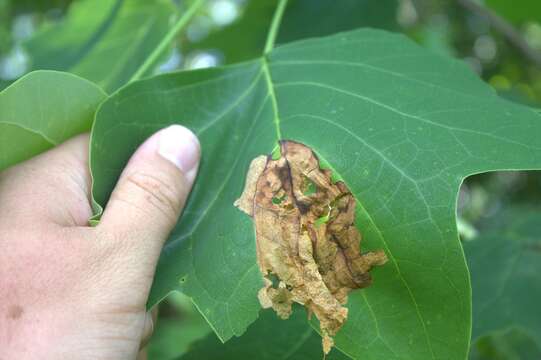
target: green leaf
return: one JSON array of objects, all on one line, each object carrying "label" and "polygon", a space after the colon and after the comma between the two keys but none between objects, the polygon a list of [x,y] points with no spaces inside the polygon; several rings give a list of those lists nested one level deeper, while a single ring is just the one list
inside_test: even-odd
[{"label": "green leaf", "polygon": [[357,225],[363,234],[363,250],[385,249],[390,263],[373,271],[374,285],[349,296],[349,319],[336,338],[336,347],[354,359],[465,359],[470,341],[471,303],[469,276],[456,228],[456,198],[461,181],[470,174],[499,169],[541,169],[541,119],[535,111],[501,99],[462,63],[424,50],[403,36],[368,29],[294,43],[278,48],[265,57],[233,66],[164,75],[128,85],[104,103],[97,115],[92,145],[93,198],[104,206],[121,171],[135,148],[156,130],[173,123],[181,123],[196,131],[202,143],[203,155],[199,176],[183,215],[162,252],[149,303],[150,307],[176,288],[191,297],[222,341],[239,334],[258,316],[259,306],[256,294],[262,283],[255,257],[253,221],[231,205],[240,194],[250,161],[256,156],[270,153],[279,137],[306,143],[347,185],[358,201]]},{"label": "green leaf", "polygon": [[100,103],[106,98],[106,94],[94,84],[71,74],[53,71],[35,71],[21,78],[0,93],[0,170],[36,155],[52,147],[77,134],[90,130],[95,111]]},{"label": "green leaf", "polygon": [[[179,312],[178,316],[171,316],[171,309],[165,308],[166,312],[165,317],[160,316],[158,320],[148,347],[148,359],[170,360],[178,358],[182,354],[186,353],[193,342],[204,338],[212,331],[205,319],[201,316],[197,310],[185,296],[179,293],[175,293],[174,296],[170,296],[166,304]],[[164,308],[160,307],[160,315],[162,312]]]},{"label": "green leaf", "polygon": [[24,44],[31,58],[33,69],[50,69],[68,71],[95,82],[107,91],[111,92],[126,83],[169,30],[169,25],[177,13],[171,2],[166,0],[83,0],[74,2],[65,18],[61,22],[46,25]]},{"label": "green leaf", "polygon": [[505,331],[492,333],[481,337],[473,344],[470,356],[470,360],[516,360],[541,359],[541,349],[534,339],[526,332],[517,328],[513,328]]},{"label": "green leaf", "polygon": [[[307,360],[324,359],[321,344],[321,338],[310,326],[306,320],[306,313],[301,309],[296,309],[287,322],[278,319],[272,311],[262,311],[258,320],[252,324],[241,338],[236,338],[224,344],[212,333],[205,339],[192,344],[190,351],[178,359],[180,360],[221,359],[226,360],[247,359],[269,360],[284,359]],[[345,360],[349,358],[335,349],[326,357],[326,360]]]},{"label": "green leaf", "polygon": [[526,330],[531,335],[541,349],[541,320],[538,315],[541,301],[541,283],[538,278],[541,271],[541,211],[529,209],[514,209],[503,213],[491,222],[490,230],[472,241],[464,243],[464,247],[472,277],[473,303],[473,331],[472,338],[475,339],[490,332],[502,331],[508,328],[517,327]]}]

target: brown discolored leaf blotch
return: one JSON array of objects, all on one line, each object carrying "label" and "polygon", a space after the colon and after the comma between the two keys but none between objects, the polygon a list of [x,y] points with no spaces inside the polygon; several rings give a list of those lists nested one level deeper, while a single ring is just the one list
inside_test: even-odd
[{"label": "brown discolored leaf blotch", "polygon": [[333,345],[333,338],[347,319],[347,310],[344,306],[350,291],[370,285],[371,279],[369,272],[374,265],[383,265],[387,259],[383,251],[360,253],[360,234],[354,224],[356,201],[344,183],[340,181],[333,183],[330,170],[321,170],[317,157],[308,146],[292,141],[280,141],[281,157],[275,160],[270,156],[260,156],[252,161],[242,196],[234,204],[252,217],[255,223],[258,263],[265,282],[258,295],[262,308],[272,307],[280,317],[286,319],[291,314],[293,302],[304,305],[310,314],[314,313],[320,322],[324,352],[328,353]]}]

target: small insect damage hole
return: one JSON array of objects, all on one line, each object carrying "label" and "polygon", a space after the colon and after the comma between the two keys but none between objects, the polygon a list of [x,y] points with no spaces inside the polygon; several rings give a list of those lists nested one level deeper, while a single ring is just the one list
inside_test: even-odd
[{"label": "small insect damage hole", "polygon": [[307,177],[304,177],[303,186],[303,195],[306,196],[310,196],[316,194],[317,190],[317,188],[316,184]]},{"label": "small insect damage hole", "polygon": [[285,199],[286,201],[287,196],[284,192],[283,195],[280,196],[276,195],[272,197],[272,203],[276,205],[280,205]]},{"label": "small insect damage hole", "polygon": [[256,246],[259,267],[264,279],[264,287],[259,291],[258,298],[263,308],[272,308],[282,318],[287,319],[292,311],[292,304],[297,303],[306,307],[309,314],[315,314],[320,324],[324,354],[328,353],[333,345],[333,338],[348,318],[345,305],[349,294],[352,290],[369,286],[371,281],[369,272],[373,266],[382,265],[388,260],[383,251],[360,253],[361,236],[355,225],[355,199],[343,181],[331,171],[327,163],[322,169],[320,161],[309,147],[293,141],[281,141],[280,146],[273,150],[272,156],[260,156],[251,162],[243,193],[234,205],[252,217],[256,228]]}]

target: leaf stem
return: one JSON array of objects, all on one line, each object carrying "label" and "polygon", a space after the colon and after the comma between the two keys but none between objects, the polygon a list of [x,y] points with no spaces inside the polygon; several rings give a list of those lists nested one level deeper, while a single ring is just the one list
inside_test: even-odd
[{"label": "leaf stem", "polygon": [[143,76],[156,62],[181,30],[186,26],[201,7],[204,4],[205,0],[196,0],[179,19],[143,63],[134,74],[131,78],[129,82],[137,80]]},{"label": "leaf stem", "polygon": [[278,31],[283,14],[287,4],[287,0],[279,0],[278,4],[273,17],[267,38],[264,50],[264,54],[267,54],[273,49]]}]

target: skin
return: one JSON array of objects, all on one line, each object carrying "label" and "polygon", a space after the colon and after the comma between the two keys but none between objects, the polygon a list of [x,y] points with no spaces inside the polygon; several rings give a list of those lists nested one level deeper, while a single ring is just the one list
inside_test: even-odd
[{"label": "skin", "polygon": [[49,151],[0,173],[0,305],[0,359],[135,359],[153,329],[152,318],[145,307],[161,248],[181,213],[195,177],[199,160],[199,144],[193,134],[178,125],[160,131],[147,140],[134,154],[121,175],[98,226],[89,228],[88,220],[91,215],[90,194],[90,175],[88,169],[88,135],[80,135]]}]

